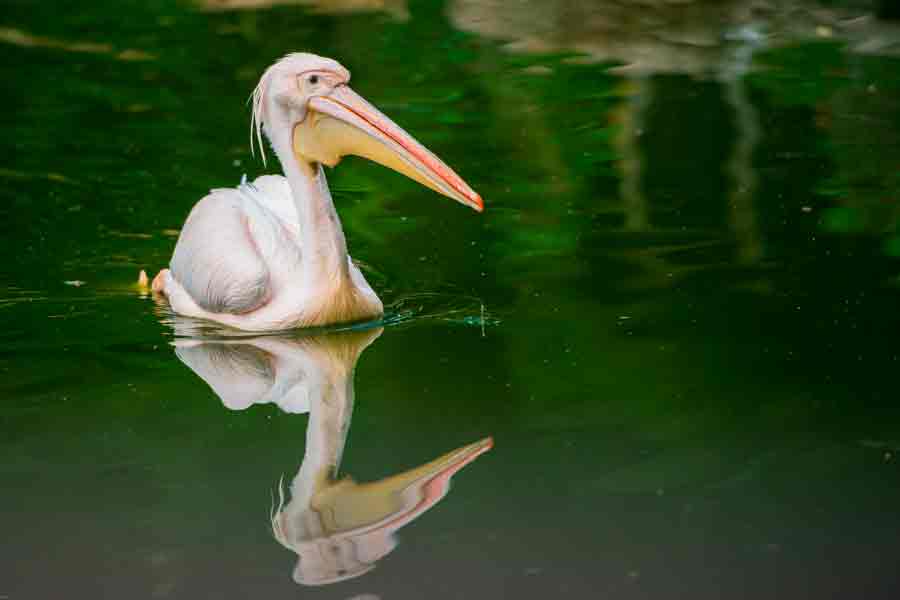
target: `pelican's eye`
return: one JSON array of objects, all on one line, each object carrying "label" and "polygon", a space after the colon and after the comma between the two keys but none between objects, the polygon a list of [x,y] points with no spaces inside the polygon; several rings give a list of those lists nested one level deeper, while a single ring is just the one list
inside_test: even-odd
[{"label": "pelican's eye", "polygon": [[318,83],[319,79],[318,75],[313,74],[308,78],[308,82],[312,85],[316,85]]}]

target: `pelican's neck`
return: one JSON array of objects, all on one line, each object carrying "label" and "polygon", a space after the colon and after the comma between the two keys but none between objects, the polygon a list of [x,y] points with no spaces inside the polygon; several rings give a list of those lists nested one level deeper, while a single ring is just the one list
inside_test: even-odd
[{"label": "pelican's neck", "polygon": [[275,147],[290,186],[296,210],[306,275],[313,282],[320,282],[332,279],[341,280],[349,277],[348,255],[345,237],[327,183],[324,171],[320,164],[311,164],[294,156],[291,147]]}]

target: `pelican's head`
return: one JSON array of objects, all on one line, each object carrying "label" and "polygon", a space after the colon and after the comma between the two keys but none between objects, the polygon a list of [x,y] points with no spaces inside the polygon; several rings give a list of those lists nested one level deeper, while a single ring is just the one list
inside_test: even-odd
[{"label": "pelican's head", "polygon": [[261,130],[265,131],[283,162],[288,151],[301,164],[314,165],[319,163],[334,167],[344,156],[351,154],[365,157],[399,172],[434,190],[478,211],[484,210],[481,198],[449,167],[390,119],[349,88],[350,72],[336,61],[307,53],[289,54],[266,70],[253,95],[253,120],[251,124],[262,151]]}]

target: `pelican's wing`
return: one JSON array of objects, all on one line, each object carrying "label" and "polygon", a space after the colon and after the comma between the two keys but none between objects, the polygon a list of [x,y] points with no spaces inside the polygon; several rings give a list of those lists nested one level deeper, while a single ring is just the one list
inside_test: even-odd
[{"label": "pelican's wing", "polygon": [[292,195],[290,185],[285,177],[278,175],[264,175],[256,178],[250,185],[241,185],[239,189],[244,193],[250,196],[267,209],[277,216],[283,226],[299,235],[297,210]]},{"label": "pelican's wing", "polygon": [[253,232],[260,226],[255,222],[258,210],[240,189],[216,189],[198,202],[189,215],[183,227],[170,264],[171,273],[198,306],[210,312],[239,314],[249,312],[264,304],[270,297],[270,273]]}]

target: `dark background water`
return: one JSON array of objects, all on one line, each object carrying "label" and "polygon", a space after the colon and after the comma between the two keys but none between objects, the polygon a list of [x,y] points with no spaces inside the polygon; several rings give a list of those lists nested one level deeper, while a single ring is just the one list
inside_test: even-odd
[{"label": "dark background water", "polygon": [[[900,409],[895,388],[900,362],[900,68],[898,24],[872,18],[869,2],[692,3],[440,1],[257,3],[209,0],[209,6],[167,0],[63,3],[6,2],[0,17],[0,123],[0,400],[0,599],[257,597],[390,598],[606,597],[613,598],[888,598],[900,588]],[[375,165],[351,158],[328,175],[353,255],[369,266],[369,279],[397,317],[359,360],[355,379],[356,403],[341,470],[362,482],[381,478],[491,434],[496,447],[460,473],[445,501],[399,532],[399,546],[368,575],[324,588],[299,587],[290,577],[297,558],[274,541],[267,516],[278,479],[293,477],[304,454],[307,418],[267,405],[232,411],[174,355],[171,321],[133,286],[138,270],[165,266],[184,216],[204,192],[265,171],[249,154],[247,96],[266,65],[296,49],[336,57],[354,73],[354,87],[455,168],[486,200],[480,216]]]}]

